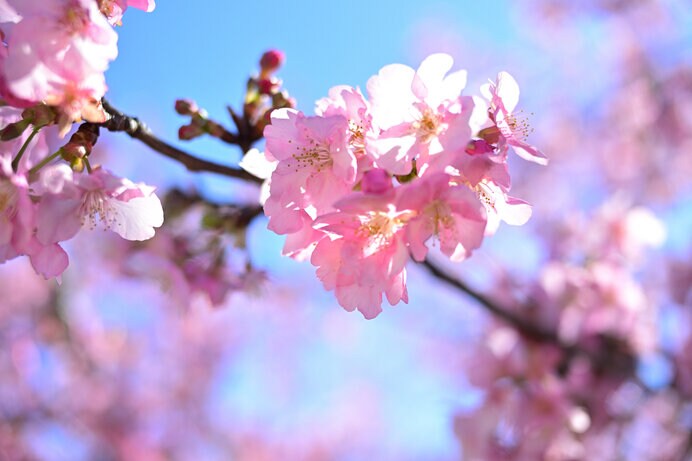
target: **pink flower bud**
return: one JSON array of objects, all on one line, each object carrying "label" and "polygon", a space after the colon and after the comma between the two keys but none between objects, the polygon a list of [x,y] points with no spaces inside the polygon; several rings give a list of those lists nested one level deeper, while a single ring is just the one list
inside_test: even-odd
[{"label": "pink flower bud", "polygon": [[178,114],[183,115],[192,115],[198,112],[199,109],[195,101],[186,99],[178,99],[175,103],[175,110]]},{"label": "pink flower bud", "polygon": [[260,94],[269,95],[274,93],[278,87],[278,83],[275,79],[267,78],[261,78],[257,83]]},{"label": "pink flower bud", "polygon": [[196,124],[187,124],[189,125],[184,125],[179,128],[178,135],[179,139],[184,140],[190,140],[200,136],[205,133],[204,132],[203,128]]},{"label": "pink flower bud", "polygon": [[270,75],[282,65],[285,59],[284,53],[278,50],[269,50],[264,53],[261,58],[260,61],[261,76],[265,77]]},{"label": "pink flower bud", "polygon": [[361,188],[364,193],[381,195],[389,191],[393,188],[392,180],[388,173],[383,169],[377,168],[365,172],[361,184]]},{"label": "pink flower bud", "polygon": [[466,154],[473,155],[488,154],[493,152],[493,147],[484,140],[480,139],[481,140],[473,140],[469,142],[465,150]]}]

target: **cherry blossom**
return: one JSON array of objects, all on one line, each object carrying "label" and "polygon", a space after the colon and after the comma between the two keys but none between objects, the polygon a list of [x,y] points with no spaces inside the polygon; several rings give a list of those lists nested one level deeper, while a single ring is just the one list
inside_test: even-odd
[{"label": "cherry blossom", "polygon": [[[430,156],[441,153],[445,142],[447,149],[463,148],[470,139],[471,130],[463,116],[459,96],[466,84],[466,71],[459,71],[446,75],[453,65],[453,59],[447,54],[435,54],[425,59],[416,72],[410,67],[399,64],[393,64],[385,67],[368,81],[367,86],[372,108],[373,124],[383,131],[371,143],[379,166],[388,170],[395,174],[408,174],[412,168],[412,162],[416,157],[421,170],[427,164]],[[442,141],[446,137],[455,141]]]},{"label": "cherry blossom", "polygon": [[320,216],[316,221],[316,227],[329,235],[317,244],[310,262],[317,267],[317,275],[327,290],[333,290],[341,306],[350,311],[357,309],[367,318],[373,318],[380,313],[383,292],[392,306],[402,300],[407,302],[405,265],[409,256],[404,236],[405,225],[413,215],[412,211],[396,209],[394,191],[382,194],[353,193],[334,204],[338,211]]},{"label": "cherry blossom", "polygon": [[154,193],[154,188],[143,184],[136,184],[126,179],[117,177],[102,169],[96,169],[91,174],[74,176],[71,171],[62,164],[44,172],[43,179],[44,183],[52,183],[53,192],[43,196],[39,205],[39,212],[37,238],[44,243],[64,241],[72,237],[83,227],[95,228],[99,222],[107,229],[112,230],[126,240],[145,240],[154,236],[154,228],[160,227],[163,221],[163,212],[160,201]]},{"label": "cherry blossom", "polygon": [[519,96],[519,87],[513,77],[508,72],[500,72],[495,81],[483,86],[481,90],[484,95],[490,102],[489,116],[499,131],[500,149],[506,145],[511,147],[521,158],[543,165],[547,165],[547,158],[541,151],[525,142],[530,131],[527,122],[518,118],[518,114],[514,112]]},{"label": "cherry blossom", "polygon": [[70,119],[84,118],[99,122],[104,120],[103,115],[93,116],[89,110],[104,95],[106,88],[103,72],[117,55],[117,36],[97,7],[96,2],[88,0],[52,0],[48,2],[39,1],[7,0],[21,19],[10,28],[1,29],[6,34],[7,54],[2,61],[2,72],[7,90],[14,97],[27,101],[44,102],[61,107]]},{"label": "cherry blossom", "polygon": [[294,218],[289,221],[288,216],[296,216],[301,211],[313,206],[318,214],[332,209],[334,198],[349,192],[356,178],[356,158],[348,148],[348,124],[346,119],[340,116],[320,117],[307,117],[297,111],[289,109],[283,109],[272,112],[272,124],[267,127],[265,135],[267,139],[266,154],[268,158],[279,160],[271,178],[270,193],[265,208],[270,219],[269,228],[280,233],[286,233],[298,230]]},{"label": "cherry blossom", "polygon": [[485,209],[473,192],[463,185],[449,185],[453,178],[445,174],[431,175],[402,188],[397,205],[402,209],[414,210],[417,214],[408,224],[406,231],[407,240],[412,256],[419,261],[424,260],[428,250],[426,242],[431,236],[439,241],[440,250],[452,260],[458,262],[469,256],[473,250],[481,246],[486,226],[486,216]]}]

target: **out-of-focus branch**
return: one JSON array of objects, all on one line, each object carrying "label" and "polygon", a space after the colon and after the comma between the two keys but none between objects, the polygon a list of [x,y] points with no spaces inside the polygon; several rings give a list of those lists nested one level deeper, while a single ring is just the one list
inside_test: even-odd
[{"label": "out-of-focus branch", "polygon": [[241,169],[219,164],[198,158],[167,143],[156,137],[146,125],[135,117],[128,116],[116,109],[105,100],[103,100],[103,107],[110,117],[107,121],[99,125],[113,132],[124,132],[143,143],[155,151],[180,163],[189,170],[195,172],[210,172],[261,184],[263,180]]},{"label": "out-of-focus branch", "polygon": [[575,356],[581,356],[586,358],[590,361],[595,372],[626,377],[634,380],[644,391],[650,391],[645,383],[636,376],[636,359],[630,350],[625,347],[614,338],[607,336],[598,337],[597,347],[585,348],[577,344],[569,344],[560,339],[556,331],[548,329],[520,316],[481,293],[475,290],[462,281],[448,273],[428,259],[421,264],[426,267],[433,276],[451,286],[461,291],[472,298],[488,311],[517,330],[524,338],[536,342],[550,344],[560,349],[564,354],[562,363],[557,368],[565,367]]},{"label": "out-of-focus branch", "polygon": [[564,349],[571,349],[570,346],[563,344],[555,332],[550,330],[545,329],[515,314],[504,308],[481,293],[475,290],[462,281],[444,271],[444,270],[427,259],[422,263],[433,276],[458,289],[465,293],[494,315],[514,327],[523,335],[527,338],[535,341],[552,343]]}]

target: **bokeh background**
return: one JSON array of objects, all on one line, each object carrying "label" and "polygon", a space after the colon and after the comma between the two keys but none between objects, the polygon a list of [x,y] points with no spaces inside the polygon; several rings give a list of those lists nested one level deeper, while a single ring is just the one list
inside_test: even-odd
[{"label": "bokeh background", "polygon": [[[256,219],[247,233],[247,251],[255,269],[268,279],[230,294],[221,307],[212,307],[204,296],[178,297],[174,279],[141,276],[150,269],[128,261],[134,277],[121,274],[126,244],[101,231],[85,232],[70,244],[71,264],[60,286],[36,278],[25,260],[0,266],[0,405],[5,419],[0,432],[0,454],[22,444],[37,459],[226,460],[299,459],[459,459],[461,451],[453,429],[454,414],[477,403],[480,394],[465,379],[465,362],[488,317],[460,293],[440,285],[423,270],[411,265],[409,279],[410,304],[388,308],[372,322],[342,310],[316,279],[312,267],[279,256],[283,240],[267,231],[264,218]],[[547,168],[512,160],[513,194],[534,204],[533,222],[523,228],[504,227],[469,260],[452,269],[475,286],[502,298],[504,290],[532,281],[556,237],[550,223],[592,211],[614,195],[626,202],[650,207],[666,225],[668,237],[648,268],[660,274],[668,258],[686,264],[692,251],[692,132],[692,9],[686,0],[602,0],[448,1],[252,2],[160,0],[152,14],[131,9],[118,29],[120,55],[108,71],[109,99],[120,110],[143,119],[159,136],[203,157],[233,165],[241,153],[214,140],[176,141],[178,127],[186,122],[172,110],[176,98],[192,98],[217,121],[228,122],[225,106],[241,107],[245,84],[265,49],[278,48],[288,56],[278,75],[305,113],[336,84],[361,86],[385,64],[399,62],[415,67],[431,52],[448,52],[469,73],[469,93],[504,69],[516,77],[523,92],[519,103],[534,130],[529,139],[552,159]],[[115,173],[160,187],[195,192],[216,203],[251,203],[257,188],[209,174],[194,174],[121,134],[104,134],[95,154]],[[644,361],[640,376],[654,386],[666,381],[666,361],[654,356]],[[689,328],[677,317],[660,314],[669,336]],[[662,279],[643,271],[653,290],[661,290]]]}]

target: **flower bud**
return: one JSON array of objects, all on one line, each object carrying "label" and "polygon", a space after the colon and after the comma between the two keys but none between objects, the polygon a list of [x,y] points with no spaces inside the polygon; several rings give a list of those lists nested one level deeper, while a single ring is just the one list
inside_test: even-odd
[{"label": "flower bud", "polygon": [[465,149],[465,152],[470,155],[478,155],[492,153],[494,150],[490,144],[484,140],[480,139],[481,140],[473,140],[468,143]]},{"label": "flower bud", "polygon": [[178,135],[179,139],[184,140],[190,140],[200,136],[204,133],[204,129],[197,124],[191,124],[181,126],[178,131]]},{"label": "flower bud", "polygon": [[183,115],[192,115],[200,111],[195,101],[187,99],[178,99],[175,103],[175,110],[178,114]]},{"label": "flower bud", "polygon": [[61,153],[61,157],[65,160],[71,163],[71,164],[89,154],[89,150],[86,146],[73,142],[69,142],[60,149]]},{"label": "flower bud", "polygon": [[22,117],[29,120],[33,125],[35,127],[43,127],[55,123],[58,115],[55,108],[43,104],[39,104],[26,109],[22,113]]},{"label": "flower bud", "polygon": [[490,144],[497,144],[499,141],[501,133],[499,129],[495,126],[482,129],[478,134],[478,136]]},{"label": "flower bud", "polygon": [[260,77],[268,77],[282,65],[285,59],[284,53],[278,50],[269,50],[263,54],[260,60]]},{"label": "flower bud", "polygon": [[263,78],[258,80],[257,84],[258,88],[260,94],[269,95],[273,94],[278,90],[280,82],[276,79],[268,78]]},{"label": "flower bud", "polygon": [[22,135],[31,122],[27,119],[24,119],[17,122],[9,124],[3,128],[0,132],[0,141],[8,141],[17,138]]}]

